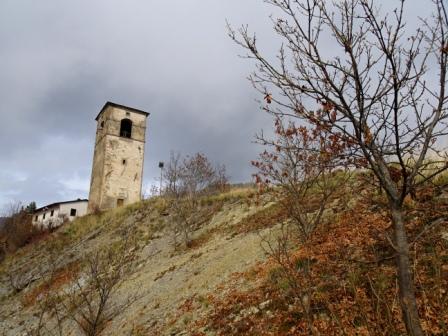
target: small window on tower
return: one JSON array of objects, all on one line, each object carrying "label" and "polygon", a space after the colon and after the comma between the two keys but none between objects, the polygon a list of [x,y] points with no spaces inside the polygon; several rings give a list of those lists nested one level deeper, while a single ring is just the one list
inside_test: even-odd
[{"label": "small window on tower", "polygon": [[53,217],[54,213],[54,210],[51,210],[50,216]]},{"label": "small window on tower", "polygon": [[71,208],[70,212],[70,216],[72,217],[76,216],[76,209],[72,208]]},{"label": "small window on tower", "polygon": [[101,128],[104,128],[104,121],[102,121],[100,125]]},{"label": "small window on tower", "polygon": [[126,159],[123,159],[122,162],[123,165],[126,165]]},{"label": "small window on tower", "polygon": [[121,119],[120,130],[120,136],[122,137],[131,138],[132,132],[132,121],[129,119],[123,119],[122,121]]}]

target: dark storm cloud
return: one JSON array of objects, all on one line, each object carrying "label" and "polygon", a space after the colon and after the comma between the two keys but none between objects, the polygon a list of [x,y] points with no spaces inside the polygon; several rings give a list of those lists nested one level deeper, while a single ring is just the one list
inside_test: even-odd
[{"label": "dark storm cloud", "polygon": [[35,200],[41,205],[48,202],[86,196],[90,177],[95,127],[94,118],[104,103],[108,100],[149,111],[147,146],[145,161],[145,184],[151,183],[158,176],[157,161],[168,159],[170,150],[180,151],[185,154],[201,151],[216,161],[226,164],[233,181],[249,181],[251,172],[250,162],[260,149],[252,143],[254,134],[262,128],[270,129],[271,119],[260,111],[254,98],[259,98],[246,79],[252,68],[251,63],[237,57],[242,51],[226,36],[225,19],[236,25],[247,23],[257,34],[264,50],[273,53],[278,47],[268,16],[272,10],[259,0],[184,0],[162,1],[133,0],[129,1],[91,0],[62,1],[4,0],[0,2],[0,207],[12,200],[30,201]]},{"label": "dark storm cloud", "polygon": [[[258,152],[251,142],[256,131],[270,124],[269,118],[259,112],[254,100],[256,96],[245,78],[249,71],[248,65],[237,57],[239,50],[226,36],[225,18],[237,23],[250,23],[260,31],[270,32],[269,23],[265,19],[270,12],[256,1],[169,1],[72,1],[68,2],[7,0],[0,3],[0,71],[2,78],[0,85],[0,167],[0,207],[13,200],[29,201],[35,200],[41,205],[48,202],[77,197],[86,197],[90,175],[95,127],[94,118],[104,103],[109,100],[147,110],[152,113],[148,123],[147,149],[145,160],[145,184],[151,183],[158,175],[157,162],[168,158],[170,150],[180,151],[184,154],[202,151],[214,160],[226,164],[234,181],[248,181],[251,171],[248,161]],[[268,23],[261,26],[257,21]]]}]

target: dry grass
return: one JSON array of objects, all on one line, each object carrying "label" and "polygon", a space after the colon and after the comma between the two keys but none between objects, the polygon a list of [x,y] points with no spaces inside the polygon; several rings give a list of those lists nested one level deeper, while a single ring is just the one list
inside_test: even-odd
[{"label": "dry grass", "polygon": [[206,196],[201,197],[199,201],[201,205],[211,205],[215,203],[232,203],[241,200],[249,200],[254,198],[257,194],[257,189],[254,187],[232,187],[229,191],[222,193]]},{"label": "dry grass", "polygon": [[72,282],[76,277],[79,272],[80,267],[78,262],[72,262],[55,271],[50,277],[40,284],[36,286],[30,291],[24,295],[22,299],[22,303],[24,307],[28,307],[33,305],[42,297],[53,292],[57,291],[64,286]]},{"label": "dry grass", "polygon": [[[387,212],[378,211],[371,202],[360,200],[353,209],[345,210],[315,232],[306,246],[293,248],[291,254],[299,270],[304,258],[312,260],[311,274],[314,291],[310,299],[314,320],[314,327],[323,335],[399,335],[405,332],[398,301],[395,268],[393,264],[393,251],[384,235],[390,234],[390,222]],[[205,327],[219,335],[303,335],[308,333],[304,312],[297,301],[289,281],[273,259],[237,277],[251,279],[255,287],[248,291],[241,290],[240,281],[229,283],[222,291],[226,295],[213,297],[211,313],[195,325]],[[448,331],[448,300],[446,294],[448,283],[448,243],[441,236],[442,226],[431,226],[435,219],[448,209],[435,209],[434,205],[424,203],[419,209],[409,209],[408,229],[412,240],[419,237],[413,246],[413,258],[416,269],[416,281],[418,288],[418,301],[424,329],[430,335],[446,335]],[[253,216],[247,223],[256,227],[276,211],[271,210],[264,216]],[[297,285],[307,281],[297,272]]]},{"label": "dry grass", "polygon": [[286,220],[288,217],[287,210],[278,203],[271,203],[266,206],[253,214],[246,217],[236,225],[227,229],[231,231],[240,234],[252,232],[264,229],[269,228]]}]

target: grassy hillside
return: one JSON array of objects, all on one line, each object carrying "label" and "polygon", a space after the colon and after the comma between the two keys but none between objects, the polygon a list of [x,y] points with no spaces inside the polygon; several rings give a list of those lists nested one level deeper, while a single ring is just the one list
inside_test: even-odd
[{"label": "grassy hillside", "polygon": [[[259,195],[251,188],[235,188],[228,192],[201,198],[194,217],[196,223],[192,242],[188,248],[183,244],[173,245],[173,216],[166,201],[158,197],[127,207],[96,215],[84,216],[8,256],[0,266],[0,335],[39,335],[36,329],[41,320],[40,335],[57,335],[59,328],[54,311],[42,311],[50,294],[59,293],[57,305],[64,305],[73,311],[78,308],[66,304],[77,285],[85,286],[90,257],[99,251],[110,253],[124,251],[125,268],[108,301],[108,310],[118,308],[105,325],[103,335],[307,335],[305,314],[298,301],[290,278],[286,278],[282,268],[273,258],[268,256],[269,246],[289,223],[286,213],[269,192]],[[323,335],[404,335],[404,327],[401,322],[393,263],[393,250],[388,241],[390,223],[383,196],[357,176],[351,185],[340,189],[326,211],[322,225],[315,231],[307,244],[301,246],[293,240],[288,242],[290,257],[297,270],[294,281],[299,286],[309,286],[311,307],[316,333]],[[447,334],[448,316],[448,229],[446,223],[448,199],[441,188],[428,188],[421,191],[419,201],[407,200],[408,214],[421,315],[427,334]],[[82,335],[79,326],[70,317],[60,318],[62,335]],[[306,258],[312,261],[310,277],[304,278],[300,271]]]}]

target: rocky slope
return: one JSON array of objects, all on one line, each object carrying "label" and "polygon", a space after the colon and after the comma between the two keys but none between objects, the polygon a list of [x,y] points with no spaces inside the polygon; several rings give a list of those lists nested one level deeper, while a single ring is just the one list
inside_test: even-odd
[{"label": "rocky slope", "polygon": [[[0,335],[22,335],[33,330],[38,325],[40,304],[44,297],[38,292],[55,263],[53,259],[56,251],[58,269],[64,269],[73,264],[80,263],[89,255],[123,238],[121,234],[125,231],[132,237],[134,259],[131,272],[120,282],[118,289],[111,299],[110,305],[117,305],[132,297],[132,303],[111,320],[104,331],[105,335],[124,335],[144,331],[153,334],[175,334],[183,332],[185,322],[194,316],[181,318],[177,315],[179,307],[187,300],[193,297],[205,297],[227,281],[234,272],[245,270],[265,258],[260,242],[264,230],[248,232],[244,229],[244,220],[274,206],[266,197],[260,203],[253,201],[255,191],[250,189],[242,189],[202,200],[197,213],[202,222],[194,232],[192,246],[187,248],[181,244],[175,249],[173,245],[173,233],[170,226],[171,214],[167,213],[163,200],[157,198],[104,214],[82,218],[70,224],[66,224],[57,231],[26,247],[8,258],[1,266],[0,287]],[[67,319],[64,323],[64,335],[80,335],[75,325]],[[70,285],[68,280],[64,285],[50,290],[60,290]],[[46,323],[51,326],[53,322],[49,318]],[[195,314],[202,314],[198,309]],[[34,295],[35,299],[29,300]]]},{"label": "rocky slope", "polygon": [[[242,188],[201,199],[194,218],[195,223],[191,245],[180,244],[174,249],[174,237],[180,243],[183,235],[173,233],[174,218],[165,200],[157,197],[131,206],[92,216],[87,216],[46,235],[7,258],[0,266],[0,335],[82,335],[79,326],[69,318],[62,318],[60,329],[54,312],[41,313],[49,293],[67,293],[85,282],[86,260],[100,250],[113,251],[118,244],[128,242],[126,254],[133,257],[126,261],[127,271],[120,279],[108,302],[108,309],[118,308],[105,325],[102,335],[308,335],[306,317],[298,299],[302,288],[308,286],[312,323],[317,335],[404,335],[393,257],[395,252],[388,242],[392,233],[385,197],[356,177],[351,185],[340,189],[328,205],[322,224],[311,236],[305,246],[291,240],[290,259],[294,279],[292,285],[283,268],[266,254],[267,242],[274,242],[289,219],[271,194],[257,195],[254,189]],[[448,285],[448,190],[430,187],[419,191],[417,200],[406,199],[406,217],[411,246],[419,307],[423,326],[428,335],[444,335],[448,333],[448,303],[446,290]],[[302,271],[304,259],[311,262],[309,278],[304,278]],[[37,332],[39,320],[44,327]]]}]

